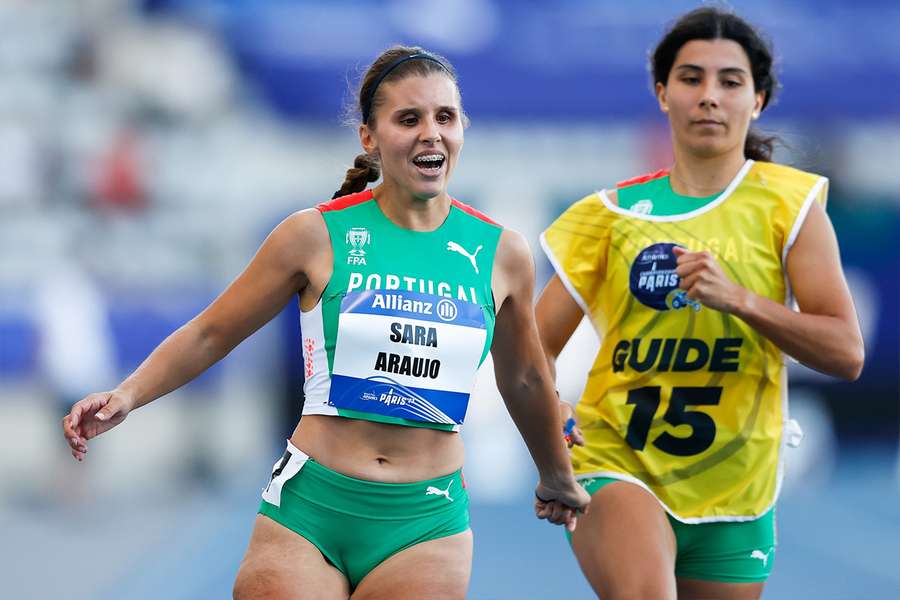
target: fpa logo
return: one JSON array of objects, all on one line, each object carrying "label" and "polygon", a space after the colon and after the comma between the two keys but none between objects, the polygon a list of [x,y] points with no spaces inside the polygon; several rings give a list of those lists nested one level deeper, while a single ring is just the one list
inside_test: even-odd
[{"label": "fpa logo", "polygon": [[365,257],[366,253],[363,248],[367,245],[371,243],[371,233],[364,227],[353,227],[347,231],[345,238],[345,242],[352,246],[348,253],[347,264],[356,265],[366,265]]},{"label": "fpa logo", "polygon": [[447,322],[455,320],[458,314],[458,310],[454,302],[448,299],[442,299],[437,303],[436,310],[438,317]]}]

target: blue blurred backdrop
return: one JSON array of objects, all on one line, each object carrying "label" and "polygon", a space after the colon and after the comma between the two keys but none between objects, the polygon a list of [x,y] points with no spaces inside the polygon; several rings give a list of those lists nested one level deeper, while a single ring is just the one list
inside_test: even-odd
[{"label": "blue blurred backdrop", "polygon": [[[2,596],[13,598],[227,598],[270,465],[297,420],[302,375],[297,312],[293,305],[197,381],[129,417],[126,424],[93,443],[86,463],[72,461],[58,432],[59,418],[84,394],[116,385],[163,338],[207,304],[243,268],[266,233],[286,215],[331,197],[359,149],[354,127],[344,126],[357,77],[380,51],[395,43],[417,44],[446,55],[458,68],[464,104],[472,122],[450,192],[531,239],[542,285],[551,269],[537,251],[537,234],[567,205],[590,191],[671,163],[667,128],[651,93],[646,56],[669,22],[697,2],[434,0],[8,0],[0,4],[0,435],[0,511]],[[792,410],[807,432],[803,445],[787,457],[787,478],[779,513],[779,550],[766,599],[900,598],[900,400],[898,294],[900,217],[900,5],[890,0],[802,0],[789,3],[763,0],[731,4],[773,39],[783,88],[758,124],[783,139],[777,159],[831,178],[829,208],[866,338],[867,365],[858,383],[840,383],[795,365],[791,370]],[[560,531],[532,518],[529,504],[535,473],[493,386],[490,365],[483,369],[465,430],[476,547],[470,599],[592,598]],[[597,340],[582,327],[559,362],[562,395],[576,399]]]}]

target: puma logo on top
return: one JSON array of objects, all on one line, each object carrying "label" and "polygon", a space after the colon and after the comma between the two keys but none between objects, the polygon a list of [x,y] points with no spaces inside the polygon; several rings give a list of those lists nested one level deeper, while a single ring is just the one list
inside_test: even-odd
[{"label": "puma logo on top", "polygon": [[453,502],[454,500],[450,495],[449,490],[452,485],[452,479],[448,484],[448,485],[446,490],[442,490],[434,486],[428,486],[426,490],[426,495],[440,495],[446,497],[447,501]]},{"label": "puma logo on top", "polygon": [[468,252],[459,244],[453,241],[449,241],[446,249],[452,252],[456,252],[468,258],[470,261],[476,273],[479,274],[479,270],[475,258],[480,250],[482,249],[482,245],[479,245],[472,254]]}]

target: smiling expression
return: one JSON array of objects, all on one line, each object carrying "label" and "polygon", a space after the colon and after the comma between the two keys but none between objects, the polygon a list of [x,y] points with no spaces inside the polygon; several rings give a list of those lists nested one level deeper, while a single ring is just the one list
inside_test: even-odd
[{"label": "smiling expression", "polygon": [[740,43],[726,39],[708,40],[692,40],[683,45],[677,54],[666,84],[656,83],[656,93],[661,109],[668,114],[675,145],[701,157],[713,157],[738,149],[742,152],[751,119],[758,116],[763,104],[764,93],[755,91],[750,62]]},{"label": "smiling expression", "polygon": [[455,83],[446,75],[434,73],[427,76],[412,76],[383,83],[377,92],[381,97],[368,125],[360,125],[360,137],[364,150],[380,158],[385,187],[392,192],[419,200],[426,200],[446,194],[447,184],[463,144],[463,117],[459,93]]}]

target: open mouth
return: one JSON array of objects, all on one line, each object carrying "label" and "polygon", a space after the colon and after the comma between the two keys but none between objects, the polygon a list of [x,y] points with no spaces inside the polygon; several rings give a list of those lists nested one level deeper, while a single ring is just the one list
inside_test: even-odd
[{"label": "open mouth", "polygon": [[419,171],[426,175],[438,175],[445,161],[445,156],[439,153],[427,153],[425,154],[421,154],[415,157],[412,162],[417,167]]}]

